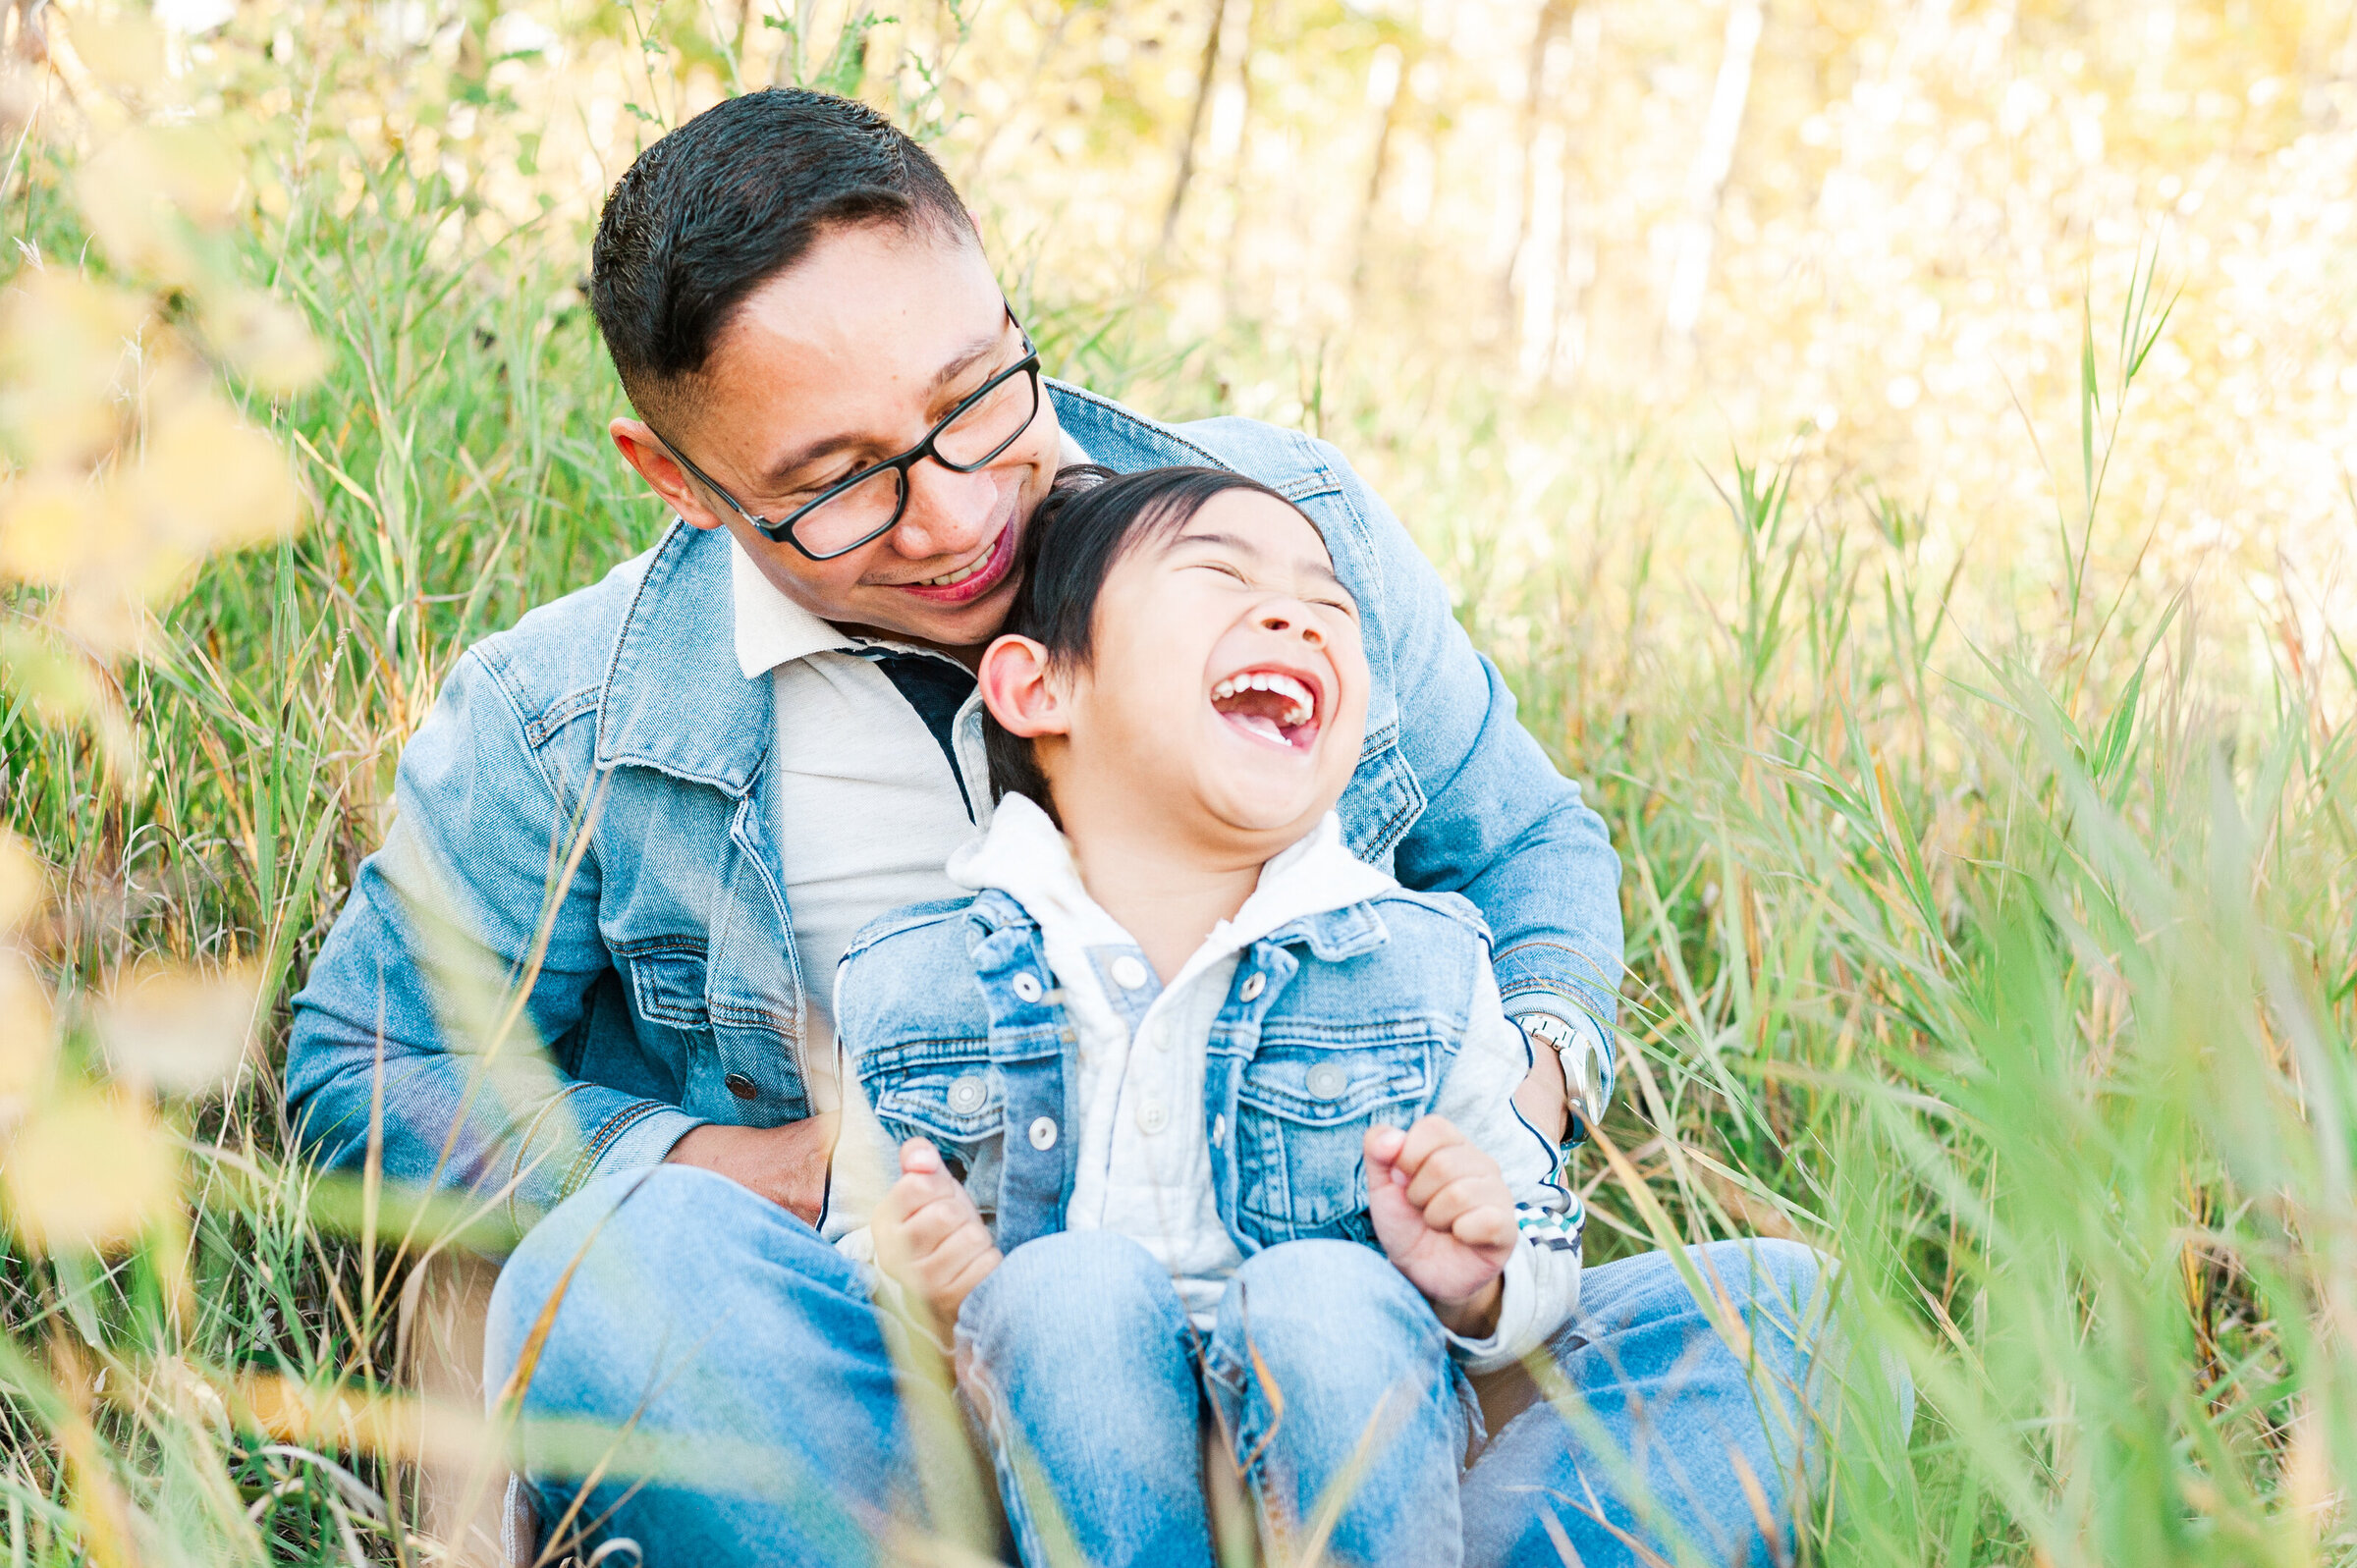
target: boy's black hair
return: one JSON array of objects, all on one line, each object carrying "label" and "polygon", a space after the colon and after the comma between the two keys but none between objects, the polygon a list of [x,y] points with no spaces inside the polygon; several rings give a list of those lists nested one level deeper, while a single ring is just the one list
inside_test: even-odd
[{"label": "boy's black hair", "polygon": [[[1104,586],[1121,559],[1141,545],[1175,535],[1213,498],[1228,491],[1249,491],[1293,505],[1264,483],[1230,469],[1175,465],[1121,475],[1099,465],[1080,464],[1063,468],[1031,515],[1017,552],[1018,585],[1002,633],[1027,636],[1044,645],[1050,670],[1086,669],[1093,655],[1094,615]],[[1007,731],[985,709],[983,727],[994,802],[1011,792],[1026,795],[1062,826],[1032,741]]]},{"label": "boy's black hair", "polygon": [[669,408],[705,365],[721,330],[748,295],[801,258],[814,241],[830,228],[876,223],[962,238],[973,235],[972,221],[948,179],[923,148],[875,110],[850,99],[801,89],[770,88],[723,101],[645,147],[614,188],[604,206],[592,250],[591,304],[626,393],[642,415]]}]

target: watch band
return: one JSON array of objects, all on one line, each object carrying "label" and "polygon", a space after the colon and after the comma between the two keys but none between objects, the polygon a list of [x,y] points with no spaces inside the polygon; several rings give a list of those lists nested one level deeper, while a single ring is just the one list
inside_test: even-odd
[{"label": "watch band", "polygon": [[1533,1010],[1516,1018],[1526,1037],[1555,1051],[1562,1065],[1569,1119],[1563,1143],[1570,1145],[1585,1141],[1591,1129],[1600,1124],[1611,1096],[1611,1064],[1603,1055],[1599,1031],[1592,1026],[1583,1029],[1553,1013]]}]

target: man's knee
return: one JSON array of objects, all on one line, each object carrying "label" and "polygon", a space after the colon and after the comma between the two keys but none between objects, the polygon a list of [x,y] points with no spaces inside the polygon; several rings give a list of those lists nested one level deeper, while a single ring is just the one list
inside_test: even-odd
[{"label": "man's knee", "polygon": [[492,1294],[486,1332],[486,1373],[494,1396],[536,1330],[545,1328],[539,1358],[565,1357],[570,1341],[583,1338],[587,1354],[628,1356],[629,1337],[672,1335],[710,1315],[716,1303],[781,1267],[832,1291],[859,1292],[856,1271],[806,1224],[751,1191],[711,1171],[667,1164],[598,1179],[558,1207],[526,1233],[500,1272]]}]

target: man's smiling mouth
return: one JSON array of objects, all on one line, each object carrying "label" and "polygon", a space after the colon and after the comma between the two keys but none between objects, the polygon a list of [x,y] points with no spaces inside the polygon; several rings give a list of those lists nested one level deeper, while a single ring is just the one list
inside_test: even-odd
[{"label": "man's smiling mouth", "polygon": [[1014,561],[1016,530],[1012,517],[1002,528],[988,549],[968,565],[932,578],[892,585],[896,588],[936,603],[960,604],[978,598],[995,588],[1007,575]]},{"label": "man's smiling mouth", "polygon": [[1210,699],[1215,709],[1233,727],[1259,741],[1298,752],[1313,745],[1320,728],[1318,723],[1319,687],[1315,681],[1295,673],[1262,666],[1228,676],[1211,687]]}]

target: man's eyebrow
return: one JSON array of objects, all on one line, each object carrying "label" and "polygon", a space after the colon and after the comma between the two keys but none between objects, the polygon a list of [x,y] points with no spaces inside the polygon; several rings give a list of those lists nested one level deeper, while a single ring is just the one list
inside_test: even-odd
[{"label": "man's eyebrow", "polygon": [[[1173,542],[1172,549],[1182,545],[1199,544],[1227,548],[1262,561],[1268,560],[1267,552],[1256,542],[1247,537],[1221,532],[1190,532],[1181,535]],[[1310,572],[1329,581],[1347,595],[1349,590],[1328,563],[1304,563]]]},{"label": "man's eyebrow", "polygon": [[[856,433],[842,433],[818,440],[789,455],[771,467],[761,482],[765,489],[773,491],[783,487],[799,469],[839,452],[871,444],[866,436]],[[962,348],[937,370],[927,391],[937,392],[954,382],[998,347],[1005,335],[1004,322],[998,330]]]},{"label": "man's eyebrow", "polygon": [[997,329],[983,338],[978,339],[942,365],[933,379],[931,390],[938,391],[948,386],[998,347],[1005,337],[1007,323],[1003,321]]}]

